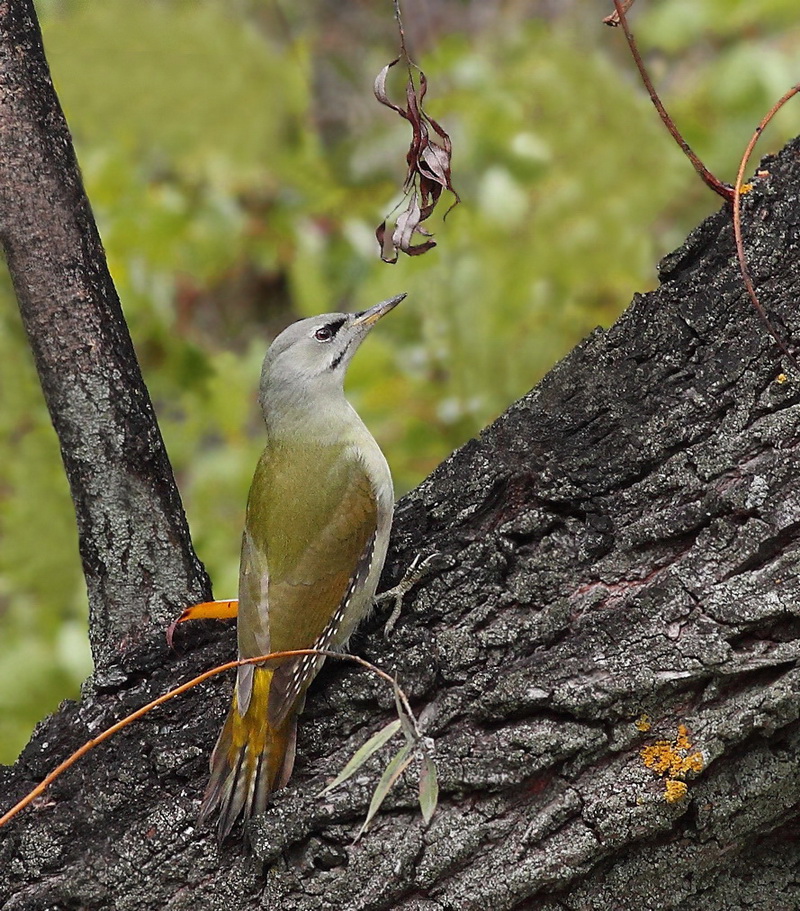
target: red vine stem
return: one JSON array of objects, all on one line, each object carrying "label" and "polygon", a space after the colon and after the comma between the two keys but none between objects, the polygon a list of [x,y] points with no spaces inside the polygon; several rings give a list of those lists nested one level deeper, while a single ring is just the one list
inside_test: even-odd
[{"label": "red vine stem", "polygon": [[364,659],[357,656],[324,650],[314,649],[295,650],[271,653],[267,655],[227,662],[201,674],[160,696],[128,715],[85,743],[54,769],[32,790],[0,818],[0,828],[8,822],[40,795],[63,773],[94,748],[121,730],[159,706],[211,678],[226,671],[243,665],[259,663],[267,660],[310,655],[315,655],[353,662],[362,666],[390,684],[398,695],[403,707],[413,721],[414,717],[406,694],[389,674]]},{"label": "red vine stem", "polygon": [[759,124],[750,140],[742,157],[738,171],[733,196],[733,224],[737,258],[743,280],[752,304],[781,351],[796,370],[800,373],[800,365],[789,350],[785,341],[777,332],[768,317],[756,293],[753,281],[748,268],[744,247],[741,219],[741,198],[743,190],[743,178],[749,159],[758,140],[766,127],[775,115],[792,97],[800,92],[800,83],[787,91],[773,106]]},{"label": "red vine stem", "polygon": [[613,0],[616,12],[616,16],[622,28],[632,56],[641,78],[648,92],[650,98],[662,121],[675,141],[689,159],[697,173],[710,189],[728,201],[733,200],[733,190],[729,185],[722,182],[710,172],[685,140],[663,105],[658,95],[647,71],[628,23],[625,11],[626,4],[621,0]]},{"label": "red vine stem", "polygon": [[741,219],[741,201],[744,173],[753,150],[761,134],[775,115],[792,97],[800,92],[800,83],[786,92],[761,121],[750,141],[741,160],[734,188],[719,181],[706,167],[684,139],[667,112],[657,93],[645,67],[626,17],[626,11],[632,4],[633,0],[614,0],[615,14],[603,20],[608,25],[621,25],[633,59],[652,102],[673,138],[690,160],[696,171],[707,185],[720,196],[732,202],[734,235],[738,262],[743,281],[753,306],[780,350],[795,369],[800,373],[800,366],[784,340],[775,329],[757,295],[748,267],[744,248]]}]

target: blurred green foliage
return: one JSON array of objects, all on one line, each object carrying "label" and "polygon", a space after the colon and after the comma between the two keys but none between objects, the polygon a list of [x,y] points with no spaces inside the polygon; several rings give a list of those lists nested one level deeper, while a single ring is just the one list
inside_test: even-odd
[{"label": "blurred green foliage", "polygon": [[[434,227],[439,245],[432,253],[391,266],[379,262],[373,230],[398,199],[409,127],[370,95],[373,76],[395,53],[396,41],[356,31],[336,46],[328,39],[320,2],[276,0],[41,0],[44,41],[115,278],[180,485],[198,552],[210,571],[218,598],[235,596],[239,537],[246,492],[262,441],[255,394],[261,358],[272,336],[292,318],[332,309],[356,309],[405,289],[410,297],[367,343],[349,370],[349,396],[384,447],[401,494],[536,382],[549,366],[597,324],[609,325],[634,293],[653,286],[656,260],[718,203],[700,184],[663,129],[635,77],[619,32],[601,27],[595,5],[569,3],[549,20],[520,16],[526,4],[495,2],[496,13],[481,30],[464,31],[459,16],[427,41],[418,61],[429,78],[428,110],[450,130],[454,145],[454,180],[464,203]],[[0,759],[12,761],[38,718],[72,695],[90,668],[82,581],[69,493],[7,278],[0,297]],[[753,126],[800,71],[800,39],[795,0],[640,0],[632,16],[641,45],[679,125],[712,170],[730,181]],[[770,133],[773,149],[796,132],[797,108],[787,110]],[[338,83],[327,92],[319,67],[333,61]],[[391,4],[376,5],[391,36]]]}]

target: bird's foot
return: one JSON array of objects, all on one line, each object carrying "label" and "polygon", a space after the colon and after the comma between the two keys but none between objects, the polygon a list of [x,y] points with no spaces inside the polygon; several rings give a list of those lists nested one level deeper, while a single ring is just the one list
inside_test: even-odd
[{"label": "bird's foot", "polygon": [[391,601],[394,605],[391,613],[384,627],[384,635],[387,639],[392,632],[402,610],[403,599],[408,592],[425,577],[429,575],[446,559],[443,554],[436,552],[424,558],[419,553],[414,559],[406,571],[399,583],[390,589],[377,595],[375,599],[376,607]]}]

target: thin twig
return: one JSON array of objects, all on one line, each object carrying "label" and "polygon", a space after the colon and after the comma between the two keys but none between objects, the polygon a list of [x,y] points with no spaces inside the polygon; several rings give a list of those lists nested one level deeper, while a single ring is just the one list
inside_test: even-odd
[{"label": "thin twig", "polygon": [[733,203],[733,225],[737,256],[741,274],[751,302],[781,351],[796,370],[800,373],[800,366],[784,340],[776,331],[756,294],[754,283],[750,275],[745,254],[741,221],[741,202],[743,177],[751,154],[761,134],[774,116],[792,97],[800,92],[800,84],[797,84],[785,93],[781,98],[770,110],[756,129],[748,144],[741,160],[734,188]]},{"label": "thin twig", "polygon": [[400,45],[401,55],[410,66],[411,60],[406,48],[405,39],[405,35],[402,20],[400,5],[400,0],[394,0],[394,7],[395,17],[397,22],[400,40]]},{"label": "thin twig", "polygon": [[657,93],[645,66],[626,18],[625,11],[632,3],[621,0],[613,0],[618,20],[621,25],[633,59],[651,100],[661,119],[673,138],[691,162],[695,170],[708,187],[727,201],[731,201],[733,197],[733,188],[729,185],[722,182],[710,172],[685,140],[666,110]]},{"label": "thin twig", "polygon": [[405,33],[403,24],[400,4],[400,0],[393,0],[394,10],[398,30],[400,45],[400,53],[399,58],[403,60],[408,76],[410,83],[414,85],[414,70],[421,72],[416,64],[411,57],[407,49]]},{"label": "thin twig", "polygon": [[114,724],[97,736],[88,741],[61,763],[22,799],[0,818],[0,829],[23,809],[39,796],[64,772],[94,748],[121,730],[162,704],[215,676],[231,669],[245,665],[259,663],[269,660],[311,655],[328,657],[352,662],[362,666],[390,684],[400,699],[404,708],[416,726],[416,720],[411,709],[408,698],[393,677],[368,661],[357,656],[320,649],[301,649],[272,653],[258,657],[236,660],[218,666],[163,694]]}]

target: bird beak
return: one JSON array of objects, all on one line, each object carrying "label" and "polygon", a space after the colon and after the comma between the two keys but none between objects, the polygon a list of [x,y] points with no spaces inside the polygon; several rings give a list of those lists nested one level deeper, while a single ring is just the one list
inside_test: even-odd
[{"label": "bird beak", "polygon": [[366,310],[360,312],[355,315],[355,319],[352,325],[359,327],[369,328],[377,322],[383,316],[390,311],[406,297],[406,292],[381,302]]}]

